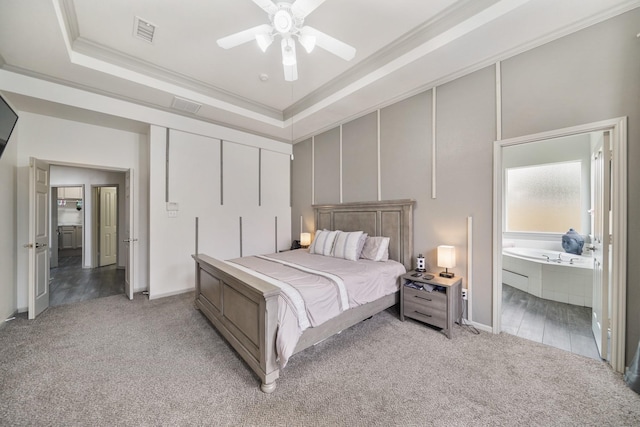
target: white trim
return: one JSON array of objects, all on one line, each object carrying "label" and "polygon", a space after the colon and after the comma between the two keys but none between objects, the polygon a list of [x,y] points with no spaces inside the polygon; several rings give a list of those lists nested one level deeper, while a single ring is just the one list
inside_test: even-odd
[{"label": "white trim", "polygon": [[343,203],[343,126],[342,123],[339,127],[339,189],[340,187],[339,193],[339,197],[340,203]]},{"label": "white trim", "polygon": [[496,140],[502,140],[502,96],[501,73],[501,62],[497,61],[495,66],[496,76]]},{"label": "white trim", "polygon": [[189,288],[184,288],[179,290],[161,293],[156,293],[152,295],[150,291],[148,298],[149,300],[153,300],[166,297],[178,295],[183,294],[189,292],[193,292],[196,288],[193,286]]},{"label": "white trim", "polygon": [[74,50],[74,45],[77,39],[71,41],[60,2],[62,0],[54,0],[53,5],[62,37],[63,36],[69,60],[73,64],[94,70],[167,93],[223,110],[282,129],[288,125],[284,120],[256,112],[216,98],[171,82],[155,77],[150,73],[145,74],[85,54]]},{"label": "white trim", "polygon": [[612,284],[619,284],[612,287],[612,299],[610,303],[612,308],[611,319],[611,325],[615,325],[611,339],[611,354],[610,361],[612,368],[618,372],[624,372],[625,365],[626,335],[627,251],[627,181],[628,177],[627,162],[627,117],[618,119],[618,124],[614,128],[614,132],[612,140],[613,145],[611,178],[612,182],[612,219],[613,223],[612,232],[613,239],[612,243],[613,255],[611,268],[612,278]]},{"label": "white trim", "polygon": [[431,155],[432,159],[431,176],[432,183],[431,196],[432,199],[436,199],[437,159],[436,160],[437,154],[436,129],[436,105],[437,89],[435,86],[432,90],[432,140]]},{"label": "white trim", "polygon": [[492,333],[493,331],[491,326],[486,325],[479,323],[471,321],[467,322],[477,329],[485,332]]},{"label": "white trim", "polygon": [[[212,138],[289,155],[292,153],[292,145],[281,141],[220,125],[141,105],[76,88],[32,77],[0,68],[0,89],[26,96],[109,115],[142,123],[147,127],[153,125],[178,131]],[[145,132],[132,131],[136,133],[149,133]]]},{"label": "white trim", "polygon": [[315,204],[315,149],[315,136],[312,136],[311,141],[311,151],[312,149],[311,158],[311,196],[312,204]]},{"label": "white trim", "polygon": [[380,121],[381,115],[381,111],[379,108],[377,111],[377,195],[378,201],[382,201],[381,186],[381,119]]},{"label": "white trim", "polygon": [[472,293],[473,275],[473,217],[468,215],[467,220],[467,270],[466,274],[467,278],[466,280],[467,296],[467,316],[469,321],[472,321],[473,315]]},{"label": "white trim", "polygon": [[492,317],[493,333],[499,333],[501,328],[502,270],[502,224],[503,220],[502,203],[503,182],[502,177],[502,149],[505,147],[572,135],[600,131],[610,131],[612,135],[611,141],[613,148],[612,162],[613,166],[612,179],[612,213],[613,253],[610,273],[612,277],[611,285],[612,298],[611,302],[610,325],[613,332],[611,336],[611,354],[610,363],[615,372],[624,373],[624,366],[626,343],[626,290],[627,244],[627,171],[626,157],[627,153],[627,116],[608,120],[529,135],[522,136],[494,142],[493,205],[493,293],[493,310]]},{"label": "white trim", "polygon": [[451,43],[518,8],[531,0],[501,0],[472,16],[466,20],[431,38],[421,45],[394,59],[370,73],[328,96],[318,102],[295,115],[297,121],[301,120],[366,87],[413,62]]}]

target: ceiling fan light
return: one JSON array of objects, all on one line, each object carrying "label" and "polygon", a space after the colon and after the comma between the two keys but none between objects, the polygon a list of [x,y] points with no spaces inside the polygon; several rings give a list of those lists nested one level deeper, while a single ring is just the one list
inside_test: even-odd
[{"label": "ceiling fan light", "polygon": [[297,69],[296,65],[292,65],[290,66],[283,66],[285,81],[296,81],[298,78]]},{"label": "ceiling fan light", "polygon": [[316,37],[311,35],[305,34],[303,34],[299,36],[299,40],[300,44],[304,47],[307,53],[311,53],[315,47],[316,43]]},{"label": "ceiling fan light", "polygon": [[273,42],[273,38],[271,35],[267,34],[256,34],[255,38],[258,44],[258,45],[263,52],[265,52],[272,43]]},{"label": "ceiling fan light", "polygon": [[283,38],[281,43],[282,53],[282,62],[284,66],[289,66],[296,65],[297,62],[296,58],[295,45],[294,40],[290,38]]}]

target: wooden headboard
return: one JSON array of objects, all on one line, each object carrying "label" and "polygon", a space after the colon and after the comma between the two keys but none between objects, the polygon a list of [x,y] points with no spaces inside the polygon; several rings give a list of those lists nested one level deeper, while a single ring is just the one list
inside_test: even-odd
[{"label": "wooden headboard", "polygon": [[371,236],[381,236],[390,237],[389,252],[390,258],[403,264],[408,270],[412,269],[413,247],[413,207],[416,201],[409,199],[399,200],[334,204],[323,204],[313,205],[315,216],[315,230],[323,229],[349,231],[363,231]]}]

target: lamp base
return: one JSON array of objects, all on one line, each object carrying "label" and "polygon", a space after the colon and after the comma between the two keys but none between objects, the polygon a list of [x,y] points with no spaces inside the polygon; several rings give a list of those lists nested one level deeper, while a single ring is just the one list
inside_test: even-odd
[{"label": "lamp base", "polygon": [[454,277],[454,273],[448,272],[442,272],[438,274],[440,275],[438,276],[448,278],[452,278]]}]

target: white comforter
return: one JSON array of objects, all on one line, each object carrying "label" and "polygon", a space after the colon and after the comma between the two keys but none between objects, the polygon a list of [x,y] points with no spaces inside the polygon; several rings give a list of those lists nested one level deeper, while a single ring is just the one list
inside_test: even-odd
[{"label": "white comforter", "polygon": [[294,351],[300,336],[307,327],[315,327],[336,316],[345,310],[373,301],[398,290],[398,277],[406,272],[403,265],[395,261],[377,262],[361,259],[357,261],[352,261],[309,253],[302,249],[263,256],[246,257],[229,260],[233,265],[270,282],[282,289],[278,306],[278,328],[276,342],[279,366],[284,367]]}]

